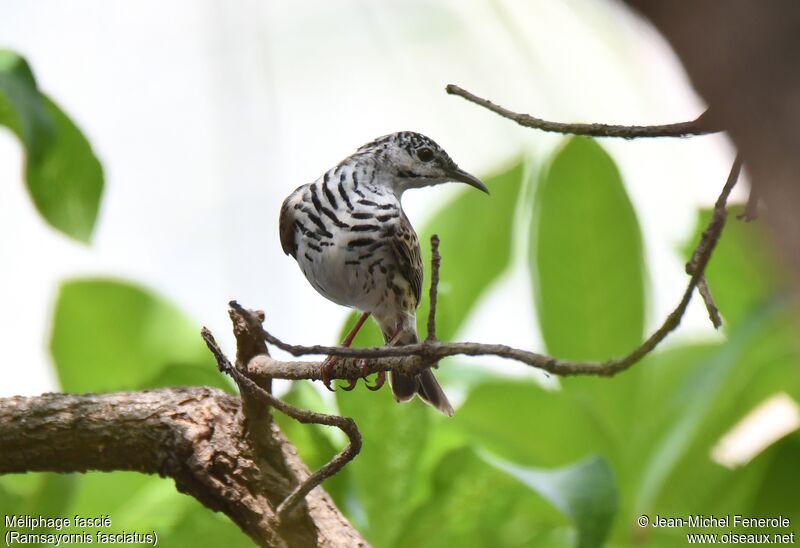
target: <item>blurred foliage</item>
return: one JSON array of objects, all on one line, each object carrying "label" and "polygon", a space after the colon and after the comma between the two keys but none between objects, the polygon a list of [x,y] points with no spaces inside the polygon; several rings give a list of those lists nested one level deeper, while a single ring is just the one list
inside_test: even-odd
[{"label": "blurred foliage", "polygon": [[640,342],[644,327],[644,272],[643,249],[638,222],[616,166],[608,154],[593,140],[581,137],[569,139],[555,155],[539,184],[533,200],[534,218],[530,225],[531,271],[542,332],[549,353],[563,358],[580,360],[601,359],[624,354]]},{"label": "blurred foliage", "polygon": [[27,62],[17,54],[8,50],[0,50],[0,125],[8,127],[19,138],[25,150],[25,179],[29,193],[38,211],[51,226],[71,237],[84,242],[89,241],[95,224],[104,184],[102,168],[83,134],[60,108],[38,89],[34,76]]},{"label": "blurred foliage", "polygon": [[[730,207],[729,220],[721,236],[717,249],[705,272],[715,300],[723,316],[725,330],[729,331],[747,319],[752,310],[775,293],[776,289],[787,283],[785,273],[775,261],[776,253],[766,231],[768,227],[762,222],[744,222],[736,220],[736,216],[744,212],[745,207],[741,204]],[[709,222],[712,212],[710,208],[699,211],[697,221],[698,232],[680,249],[685,257],[689,257],[700,238],[700,232]]]},{"label": "blurred foliage", "polygon": [[[437,336],[444,340],[452,339],[480,296],[509,266],[511,258],[513,221],[518,199],[523,182],[524,164],[519,158],[505,170],[483,179],[490,189],[490,196],[467,187],[461,190],[457,197],[437,211],[419,232],[423,261],[427,276],[430,263],[430,237],[437,233],[440,238],[440,253],[446,258],[441,263],[437,310]],[[420,333],[424,332],[429,302],[425,294],[418,310]]]},{"label": "blurred foliage", "polygon": [[[121,281],[90,278],[66,281],[61,286],[56,302],[50,346],[62,390],[73,392],[130,390],[179,385],[211,385],[231,391],[231,385],[217,372],[215,363],[199,336],[199,326],[191,321],[172,304],[148,291]],[[52,516],[112,516],[112,531],[157,531],[160,543],[170,546],[224,545],[251,546],[251,541],[229,519],[211,512],[194,499],[176,492],[173,481],[131,472],[93,473],[83,474],[32,474],[0,477],[0,513],[9,513]],[[61,532],[77,532],[82,529],[74,527]]]},{"label": "blurred foliage", "polygon": [[[638,528],[636,516],[728,515],[785,516],[800,524],[800,477],[794,473],[800,453],[800,434],[786,436],[735,469],[722,466],[710,457],[720,438],[758,405],[778,392],[800,398],[800,352],[794,302],[784,296],[784,278],[758,223],[739,223],[732,216],[706,273],[725,320],[724,341],[699,344],[674,341],[615,378],[571,377],[548,389],[528,378],[513,379],[487,370],[472,376],[466,398],[449,420],[419,402],[396,405],[389,390],[340,392],[328,400],[309,382],[294,382],[284,398],[298,406],[355,417],[365,442],[358,458],[323,486],[376,547],[673,545],[684,542],[686,529]],[[647,301],[642,235],[633,208],[612,158],[595,141],[573,137],[554,153],[536,181],[528,181],[522,160],[485,180],[493,193],[488,197],[466,188],[438,211],[419,234],[429,264],[428,236],[438,232],[444,257],[439,290],[438,333],[443,340],[455,337],[482,296],[511,267],[514,238],[522,238],[536,301],[518,304],[536,310],[547,350],[558,357],[601,359],[626,353],[643,339]],[[61,387],[69,391],[133,389],[179,384],[210,384],[230,390],[198,336],[198,326],[169,302],[140,287],[114,280],[85,278],[63,282],[56,302],[50,345]],[[159,532],[159,541],[169,546],[223,545],[248,547],[251,543],[230,521],[175,491],[172,481],[128,472],[77,475],[31,474],[0,477],[0,509],[4,513],[55,515],[111,515],[116,530]],[[91,234],[102,184],[100,168],[78,131],[39,93],[25,61],[5,51],[0,54],[0,119],[26,144],[28,189],[48,222],[82,240]],[[311,468],[318,468],[344,446],[338,431],[276,417],[279,424]],[[93,176],[80,183],[66,177],[67,163],[55,168],[66,149],[76,166],[81,155]],[[383,342],[371,321],[355,341],[359,346]],[[701,210],[696,229],[682,251],[687,259],[710,214]],[[417,315],[422,332],[427,314],[426,298]],[[520,206],[533,214],[515,215]]]},{"label": "blurred foliage", "polygon": [[501,463],[497,466],[539,493],[551,503],[574,521],[577,532],[577,545],[582,547],[587,546],[597,546],[606,536],[617,508],[617,494],[612,471],[604,459],[596,456],[591,456],[576,464],[553,470],[537,470]]},{"label": "blurred foliage", "polygon": [[[586,377],[562,378],[558,390],[545,389],[533,381],[497,377],[488,372],[475,381],[453,419],[444,419],[431,411],[419,418],[416,410],[398,414],[389,394],[360,392],[336,394],[340,411],[358,418],[365,435],[365,462],[352,464],[353,476],[383,477],[394,497],[385,500],[372,482],[369,491],[339,500],[371,541],[380,546],[527,546],[629,544],[668,546],[676,543],[675,530],[637,528],[635,518],[642,513],[681,516],[697,513],[766,515],[765,505],[800,520],[792,495],[800,481],[785,474],[781,486],[775,480],[787,464],[795,434],[777,443],[746,465],[730,470],[709,457],[720,437],[764,400],[779,391],[798,396],[800,349],[792,335],[798,331],[782,292],[783,277],[758,224],[738,222],[734,216],[742,207],[733,205],[731,219],[707,272],[726,321],[727,341],[719,343],[669,345],[613,379]],[[575,137],[558,149],[530,194],[536,197],[529,230],[530,270],[541,328],[549,352],[563,357],[601,359],[626,353],[642,340],[647,302],[643,245],[638,222],[613,160],[593,141]],[[494,276],[472,286],[471,304],[510,264],[505,248],[452,255],[445,250],[458,246],[464,219],[483,224],[455,208],[460,198],[442,208],[452,219],[448,236],[443,238],[442,285],[462,284],[471,264],[447,269],[451,261],[473,261]],[[565,485],[577,490],[551,494],[530,480],[538,474],[576,469],[586,462],[598,462],[608,495],[592,498],[600,489],[589,477]],[[490,202],[484,206],[486,222],[510,223],[514,207]],[[493,477],[488,493],[472,498],[458,486],[460,467],[464,467],[464,481],[480,492],[481,477]],[[412,490],[393,487],[396,461],[404,462],[404,473],[414,477]],[[699,215],[697,227],[683,251],[687,259],[708,219],[707,210]],[[356,342],[367,345],[381,342],[376,329],[368,329]],[[527,521],[517,522],[516,508],[527,508],[524,499],[532,500]],[[447,333],[455,333],[470,311],[466,305],[456,324],[447,323]],[[581,512],[564,503],[570,496],[585,497]],[[488,504],[504,509],[494,515]],[[450,296],[439,292],[443,304]]]},{"label": "blurred foliage", "polygon": [[51,350],[62,389],[72,392],[92,392],[125,389],[130,390],[180,384],[205,384],[230,389],[230,385],[218,374],[212,357],[198,335],[200,329],[171,304],[138,287],[119,281],[107,279],[75,279],[63,282],[57,298],[51,337]]}]

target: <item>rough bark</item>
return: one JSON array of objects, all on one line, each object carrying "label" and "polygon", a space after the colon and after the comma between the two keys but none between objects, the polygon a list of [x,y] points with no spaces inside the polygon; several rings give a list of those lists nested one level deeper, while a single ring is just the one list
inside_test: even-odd
[{"label": "rough bark", "polygon": [[319,486],[311,491],[304,502],[282,523],[277,523],[274,509],[310,473],[293,448],[266,412],[260,419],[259,428],[251,428],[241,406],[241,399],[216,389],[204,387],[179,387],[153,390],[99,394],[46,394],[35,397],[13,397],[0,399],[0,473],[35,471],[69,472],[131,470],[173,478],[179,491],[189,494],[211,509],[225,513],[261,546],[365,546],[365,541],[337,509],[328,495]]}]

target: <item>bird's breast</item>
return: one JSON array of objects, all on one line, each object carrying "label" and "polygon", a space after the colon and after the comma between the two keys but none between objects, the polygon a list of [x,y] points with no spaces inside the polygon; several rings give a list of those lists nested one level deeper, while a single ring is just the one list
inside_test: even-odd
[{"label": "bird's breast", "polygon": [[295,223],[297,250],[295,257],[302,271],[313,287],[326,298],[341,305],[372,312],[379,309],[391,295],[397,273],[397,267],[389,236],[401,215],[399,205],[393,196],[369,193],[364,189],[359,192],[343,193],[329,183],[326,187],[324,179],[299,193],[295,205]]}]

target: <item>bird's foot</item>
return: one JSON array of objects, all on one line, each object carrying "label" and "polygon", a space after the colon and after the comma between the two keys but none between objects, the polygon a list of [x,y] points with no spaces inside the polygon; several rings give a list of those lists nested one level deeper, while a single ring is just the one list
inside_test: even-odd
[{"label": "bird's foot", "polygon": [[330,376],[331,376],[333,367],[338,360],[333,356],[328,356],[321,365],[320,377],[324,385],[328,390],[333,392],[334,390],[331,385],[331,381]]},{"label": "bird's foot", "polygon": [[[335,388],[331,384],[331,374],[332,376],[334,366],[339,362],[340,358],[336,356],[328,356],[321,365],[321,379],[324,385],[329,391],[334,392]],[[342,390],[349,391],[353,390],[357,384],[357,380],[349,380],[347,385],[340,387]]]},{"label": "bird's foot", "polygon": [[[369,362],[364,358],[357,360],[357,364],[365,381],[365,385],[369,390],[374,391],[378,390],[385,384],[386,376],[385,370],[378,372],[374,384],[369,384],[366,379],[369,374]],[[325,387],[333,393],[335,390],[331,383],[331,378],[334,366],[337,364],[340,358],[336,356],[328,356],[321,365],[321,379]],[[342,390],[347,391],[351,391],[356,387],[358,379],[349,379],[346,385],[338,387]]]},{"label": "bird's foot", "polygon": [[384,385],[386,376],[385,371],[379,371],[376,376],[375,383],[371,385],[367,382],[367,376],[369,372],[369,365],[366,359],[360,359],[358,363],[365,381],[365,385],[369,390],[373,391],[377,391]]},{"label": "bird's foot", "polygon": [[[321,365],[321,379],[326,388],[332,392],[336,390],[331,386],[331,376],[335,365],[341,359],[336,356],[328,356]],[[350,347],[354,338],[370,314],[369,312],[363,312],[346,336],[342,343],[343,347]],[[346,391],[350,391],[354,389],[357,383],[357,379],[351,379],[346,386],[340,387]]]},{"label": "bird's foot", "polygon": [[374,385],[370,385],[367,383],[365,383],[368,389],[372,391],[376,391],[380,389],[385,383],[386,375],[385,371],[381,371],[377,373]]},{"label": "bird's foot", "polygon": [[348,379],[348,384],[343,386],[340,386],[340,389],[346,391],[351,391],[356,387],[357,383],[357,379],[350,379],[349,381]]}]

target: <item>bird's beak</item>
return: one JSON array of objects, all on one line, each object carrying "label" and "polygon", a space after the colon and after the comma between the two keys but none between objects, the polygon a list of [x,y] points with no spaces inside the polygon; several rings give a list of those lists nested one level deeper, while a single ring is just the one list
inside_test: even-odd
[{"label": "bird's beak", "polygon": [[478,178],[458,168],[457,168],[449,173],[452,180],[465,183],[482,191],[489,194],[489,191],[485,184]]}]

